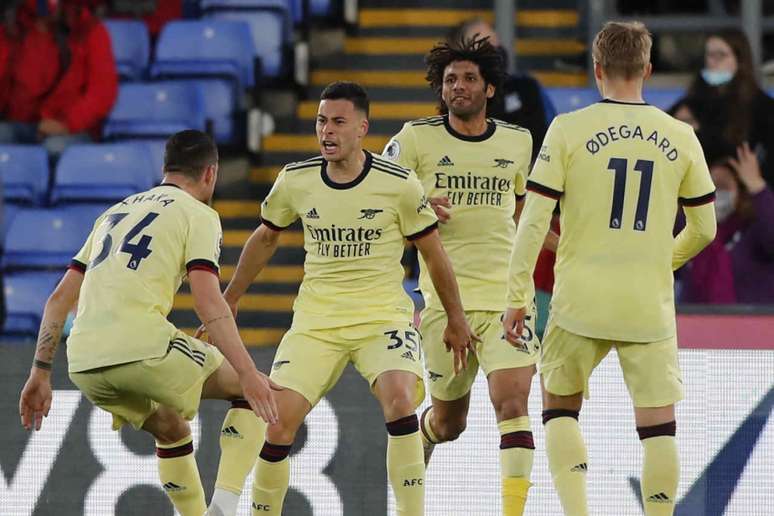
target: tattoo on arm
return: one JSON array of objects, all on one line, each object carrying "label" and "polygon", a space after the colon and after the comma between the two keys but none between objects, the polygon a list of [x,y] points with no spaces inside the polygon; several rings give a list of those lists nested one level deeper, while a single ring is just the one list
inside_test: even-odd
[{"label": "tattoo on arm", "polygon": [[50,364],[52,363],[61,338],[64,324],[57,322],[47,322],[43,321],[38,338],[35,356],[36,362],[38,361]]}]

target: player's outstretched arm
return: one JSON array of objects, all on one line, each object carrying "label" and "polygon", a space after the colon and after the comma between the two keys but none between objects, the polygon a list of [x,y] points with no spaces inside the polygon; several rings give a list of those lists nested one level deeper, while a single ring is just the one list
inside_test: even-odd
[{"label": "player's outstretched arm", "polygon": [[69,269],[54,291],[49,297],[46,303],[39,331],[33,364],[28,378],[20,395],[19,408],[22,425],[29,431],[34,425],[35,430],[40,430],[43,417],[48,415],[52,399],[50,376],[55,354],[60,341],[67,314],[71,311],[77,302],[83,278],[83,272]]},{"label": "player's outstretched arm", "polygon": [[261,224],[248,239],[241,253],[238,264],[231,281],[224,292],[224,296],[235,316],[237,302],[247,290],[255,278],[267,264],[276,251],[279,243],[280,232],[270,228],[266,224]]},{"label": "player's outstretched arm", "polygon": [[512,251],[509,278],[507,308],[503,321],[506,339],[512,344],[519,344],[523,330],[523,323],[526,312],[526,308],[533,295],[534,288],[532,278],[538,255],[545,242],[556,200],[531,191],[527,196],[525,207],[518,224],[517,232]]},{"label": "player's outstretched arm", "polygon": [[447,325],[444,335],[444,342],[448,350],[454,351],[454,369],[456,373],[467,367],[467,351],[475,352],[474,341],[480,341],[479,337],[473,333],[468,324],[464,314],[458,287],[451,263],[442,245],[437,230],[433,231],[413,241],[425,261],[429,274],[447,315]]},{"label": "player's outstretched arm", "polygon": [[217,276],[209,271],[193,270],[189,275],[195,311],[204,324],[214,345],[220,350],[238,374],[244,397],[249,403],[254,412],[268,423],[272,424],[277,421],[278,409],[272,393],[272,384],[268,377],[257,370],[240,337],[233,315],[220,291],[220,284]]},{"label": "player's outstretched arm", "polygon": [[676,236],[673,252],[672,264],[673,270],[678,269],[697,254],[714,240],[717,228],[714,205],[713,201],[699,206],[690,207],[686,206],[683,207],[686,219],[686,227]]}]

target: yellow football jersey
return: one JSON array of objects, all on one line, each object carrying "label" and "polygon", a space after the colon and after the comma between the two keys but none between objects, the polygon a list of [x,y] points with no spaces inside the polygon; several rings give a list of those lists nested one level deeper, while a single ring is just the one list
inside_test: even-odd
[{"label": "yellow football jersey", "polygon": [[280,173],[271,191],[261,205],[262,223],[279,231],[300,218],[303,226],[305,252],[304,277],[294,305],[293,327],[311,329],[343,327],[367,322],[412,320],[413,305],[402,286],[404,271],[400,262],[404,249],[404,238],[415,239],[436,228],[437,220],[414,173],[384,159],[367,152],[363,172],[352,182],[344,184],[332,182],[326,172],[327,162],[321,157],[287,165]]},{"label": "yellow football jersey", "polygon": [[110,208],[98,218],[85,244],[73,260],[71,267],[85,272],[78,303],[78,310],[67,344],[69,371],[75,372],[162,356],[167,352],[170,340],[177,329],[166,319],[173,305],[173,298],[187,272],[196,269],[205,269],[217,274],[222,234],[219,216],[214,210],[174,185],[164,184],[147,191],[130,196]]},{"label": "yellow football jersey", "polygon": [[[449,197],[451,220],[439,226],[440,237],[453,265],[465,310],[502,311],[505,307],[508,267],[515,230],[514,217],[516,198],[525,196],[526,179],[531,159],[532,137],[526,129],[497,120],[489,120],[486,132],[476,138],[460,134],[450,126],[447,116],[436,116],[408,122],[384,149],[384,156],[416,172],[428,197]],[[427,307],[443,309],[421,257],[420,287]]]},{"label": "yellow football jersey", "polygon": [[509,306],[525,306],[534,259],[529,258],[539,244],[526,237],[532,217],[531,197],[536,194],[559,200],[561,233],[557,255],[551,317],[559,327],[581,336],[630,342],[652,342],[667,339],[675,334],[675,314],[673,292],[672,254],[674,245],[673,231],[678,202],[694,207],[714,200],[714,188],[701,147],[692,128],[650,105],[603,100],[584,109],[558,116],[551,125],[528,182],[527,203],[513,253]]}]

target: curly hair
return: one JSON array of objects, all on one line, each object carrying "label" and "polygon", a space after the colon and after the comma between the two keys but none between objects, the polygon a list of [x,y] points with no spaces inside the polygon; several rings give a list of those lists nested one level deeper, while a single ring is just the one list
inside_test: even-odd
[{"label": "curly hair", "polygon": [[[442,92],[444,72],[448,65],[457,61],[470,61],[477,65],[486,85],[492,84],[495,88],[495,95],[499,94],[506,75],[503,59],[500,52],[490,43],[488,37],[479,38],[476,34],[469,38],[459,36],[450,41],[440,43],[433,47],[425,57],[425,62],[427,69],[426,79],[439,99],[439,113],[444,114],[448,113],[448,108],[442,98]],[[487,103],[487,111],[493,105],[492,98]]]}]

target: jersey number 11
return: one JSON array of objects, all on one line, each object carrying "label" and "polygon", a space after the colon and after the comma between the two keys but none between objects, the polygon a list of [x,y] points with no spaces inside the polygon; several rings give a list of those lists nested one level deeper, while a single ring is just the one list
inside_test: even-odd
[{"label": "jersey number 11", "polygon": [[[626,158],[611,158],[608,164],[608,169],[614,172],[614,178],[613,199],[609,227],[613,229],[621,229],[624,203],[628,162]],[[633,227],[634,231],[645,231],[650,197],[654,162],[649,160],[637,160],[634,167],[634,171],[639,171],[641,175],[639,194],[635,215],[635,221]]]}]

